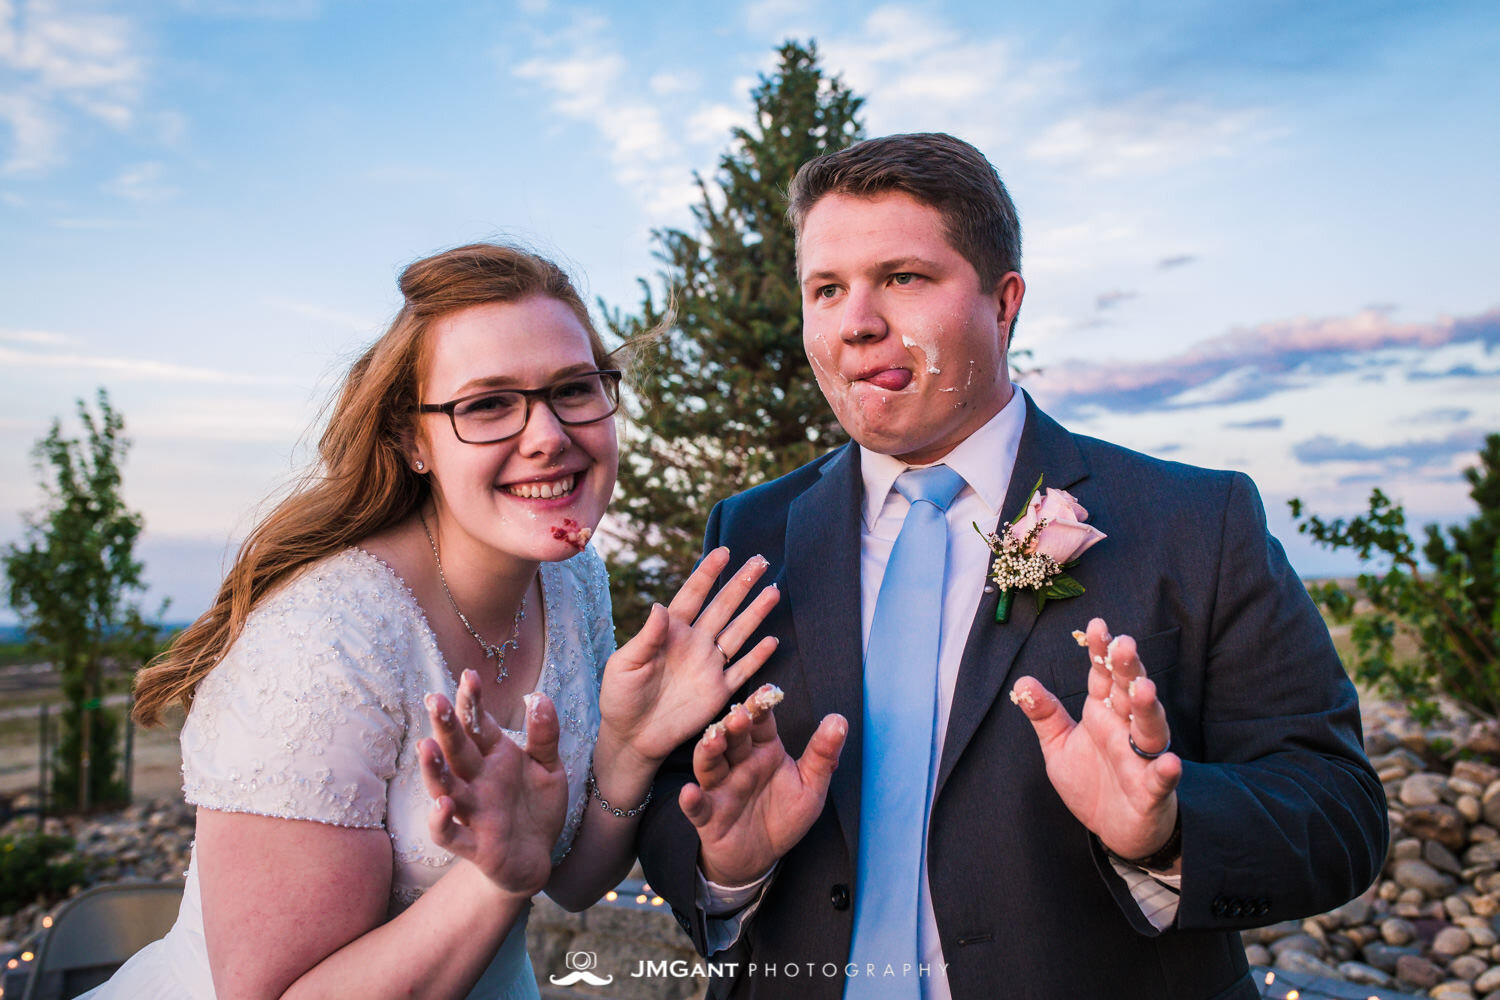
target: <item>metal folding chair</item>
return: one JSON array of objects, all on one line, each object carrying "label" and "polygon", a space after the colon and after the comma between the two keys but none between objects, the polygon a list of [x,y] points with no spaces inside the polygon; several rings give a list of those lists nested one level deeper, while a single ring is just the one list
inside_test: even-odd
[{"label": "metal folding chair", "polygon": [[68,1000],[104,982],[136,951],[165,935],[176,920],[183,892],[183,883],[129,882],[96,886],[63,903],[54,913],[52,926],[41,935],[22,1000]]}]

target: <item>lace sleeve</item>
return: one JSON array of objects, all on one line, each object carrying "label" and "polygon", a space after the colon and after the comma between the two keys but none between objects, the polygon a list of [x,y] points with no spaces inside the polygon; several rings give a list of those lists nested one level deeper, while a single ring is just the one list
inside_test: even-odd
[{"label": "lace sleeve", "polygon": [[211,809],[310,820],[357,828],[384,828],[388,783],[397,771],[397,759],[406,728],[400,686],[403,663],[409,658],[409,637],[379,613],[385,604],[354,581],[338,578],[324,564],[258,606],[226,656],[200,684],[181,737],[186,801]]}]

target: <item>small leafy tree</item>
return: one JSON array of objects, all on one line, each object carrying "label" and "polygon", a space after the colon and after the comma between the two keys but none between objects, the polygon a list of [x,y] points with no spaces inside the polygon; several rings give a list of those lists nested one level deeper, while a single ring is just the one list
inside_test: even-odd
[{"label": "small leafy tree", "polygon": [[753,90],[754,116],[749,128],[736,128],[712,182],[697,178],[701,200],[693,209],[695,231],[659,230],[654,233],[664,290],[660,298],[645,279],[639,315],[610,314],[608,327],[625,342],[667,325],[662,335],[642,349],[629,408],[635,431],[623,455],[613,521],[624,545],[611,564],[616,623],[623,635],[634,634],[655,600],[668,600],[694,565],[712,503],[798,467],[845,439],[818,389],[801,343],[801,298],[795,275],[795,235],[786,217],[787,189],[798,167],[813,157],[845,147],[863,134],[857,113],[863,101],[819,67],[815,45],[787,42],[779,49],[779,67]]},{"label": "small leafy tree", "polygon": [[[1479,464],[1465,472],[1480,512],[1468,522],[1444,531],[1429,524],[1423,546],[1407,531],[1404,510],[1377,488],[1372,491],[1366,513],[1353,518],[1328,521],[1307,513],[1300,499],[1288,501],[1300,532],[1332,550],[1352,550],[1363,561],[1389,564],[1384,572],[1362,572],[1354,592],[1330,582],[1314,588],[1313,596],[1337,622],[1352,622],[1351,637],[1356,648],[1355,676],[1383,693],[1403,699],[1416,719],[1427,721],[1437,714],[1436,696],[1445,695],[1479,714],[1500,718],[1500,608],[1496,601],[1500,555],[1500,434],[1489,434]],[[1394,640],[1403,633],[1415,640],[1415,657],[1397,657]]]},{"label": "small leafy tree", "polygon": [[32,648],[57,667],[65,702],[53,770],[53,798],[60,806],[84,810],[120,801],[127,792],[117,775],[119,718],[105,707],[107,663],[133,671],[155,652],[156,629],[147,623],[130,594],[144,589],[141,564],[133,555],[144,522],[140,515],[127,509],[121,495],[121,468],[129,443],[122,435],[123,421],[101,388],[97,397],[97,418],[80,399],[77,412],[85,433],[80,439],[65,436],[60,420],[34,448],[34,459],[46,500],[41,510],[27,517],[24,542],[8,546],[3,554],[9,601],[25,625]]}]

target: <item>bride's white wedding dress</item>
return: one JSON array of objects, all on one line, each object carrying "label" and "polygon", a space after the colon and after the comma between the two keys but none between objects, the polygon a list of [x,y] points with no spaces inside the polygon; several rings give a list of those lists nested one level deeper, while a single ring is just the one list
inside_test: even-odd
[{"label": "bride's white wedding dress", "polygon": [[[388,831],[394,853],[390,916],[406,908],[443,875],[455,857],[431,843],[426,825],[431,803],[421,780],[416,744],[432,732],[422,697],[431,690],[454,697],[455,685],[421,609],[399,576],[380,559],[352,547],[312,565],[253,610],[233,647],[200,684],[181,736],[185,798],[198,807]],[[568,776],[570,809],[553,853],[554,864],[568,851],[587,804],[586,779],[599,724],[598,689],[604,665],[614,646],[606,571],[592,548],[565,562],[540,564],[547,644],[538,688],[556,703],[561,728],[560,753]],[[166,937],[139,952],[107,983],[85,996],[97,1000],[143,997],[202,1000],[215,996],[204,941],[199,889],[194,859],[177,922]],[[526,952],[524,915],[509,934],[470,995],[471,1000],[534,1000],[539,994]]]}]

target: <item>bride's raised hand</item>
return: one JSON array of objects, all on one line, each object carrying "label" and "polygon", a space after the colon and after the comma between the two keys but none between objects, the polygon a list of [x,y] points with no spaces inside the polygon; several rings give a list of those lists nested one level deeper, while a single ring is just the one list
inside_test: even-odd
[{"label": "bride's raised hand", "polygon": [[554,705],[546,695],[535,692],[526,696],[526,746],[518,746],[483,708],[478,674],[467,669],[459,681],[455,707],[442,694],[428,694],[426,701],[435,737],[421,740],[418,749],[424,786],[435,801],[428,828],[434,843],[475,865],[502,889],[529,897],[542,889],[551,875],[551,850],[561,830],[566,813],[568,789],[566,774],[558,754],[559,725]]},{"label": "bride's raised hand", "polygon": [[769,565],[762,556],[751,557],[704,607],[715,581],[729,563],[729,549],[720,547],[704,557],[668,606],[655,605],[641,631],[609,658],[600,692],[601,717],[600,745],[610,751],[632,751],[642,762],[655,766],[680,744],[701,732],[721,712],[734,692],[747,682],[776,650],[777,638],[766,636],[742,655],[742,648],[781,597],[775,585],[764,586],[741,614],[734,615]]}]

